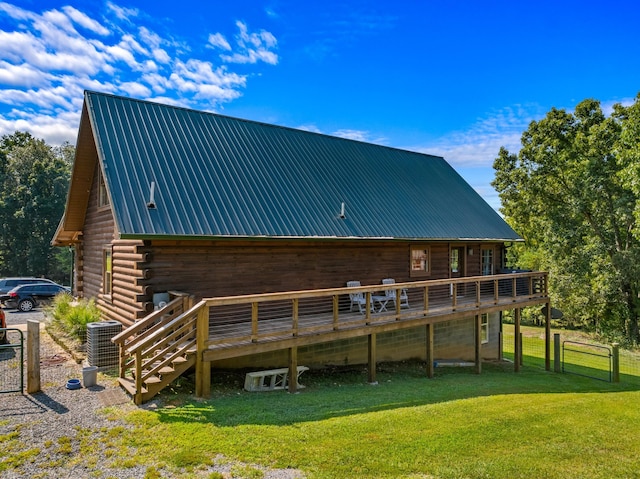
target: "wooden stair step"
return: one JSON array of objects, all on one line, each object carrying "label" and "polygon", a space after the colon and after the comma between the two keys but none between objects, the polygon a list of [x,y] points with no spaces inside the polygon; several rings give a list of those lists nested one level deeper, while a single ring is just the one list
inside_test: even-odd
[{"label": "wooden stair step", "polygon": [[162,379],[160,377],[156,376],[150,376],[150,377],[144,380],[144,383],[148,385],[157,384],[162,383]]},{"label": "wooden stair step", "polygon": [[[119,383],[130,395],[135,396],[136,392],[136,385],[135,380],[128,378],[118,378]],[[143,385],[141,392],[143,394],[147,392],[147,390]]]},{"label": "wooden stair step", "polygon": [[158,374],[163,375],[171,374],[176,371],[175,370],[173,367],[169,366],[165,366],[158,371]]}]

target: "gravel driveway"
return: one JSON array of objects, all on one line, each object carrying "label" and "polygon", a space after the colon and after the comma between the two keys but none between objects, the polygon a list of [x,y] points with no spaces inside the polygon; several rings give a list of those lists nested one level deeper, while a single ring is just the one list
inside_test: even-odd
[{"label": "gravel driveway", "polygon": [[[82,380],[82,367],[41,327],[40,332],[41,392],[26,395],[26,372],[25,377],[25,393],[0,393],[0,477],[7,479],[27,478],[56,479],[64,477],[85,478],[140,479],[147,477],[178,478],[209,478],[215,471],[225,478],[239,477],[231,474],[230,470],[234,463],[221,458],[219,465],[204,467],[188,471],[173,471],[161,470],[150,476],[147,466],[123,467],[114,467],[107,448],[110,441],[100,439],[107,436],[109,430],[116,426],[131,427],[123,422],[108,419],[105,413],[105,407],[133,410],[137,408],[119,386],[116,379],[99,373],[97,385],[70,391],[65,387],[68,379],[75,378]],[[37,310],[27,313],[5,310],[8,328],[17,328],[25,331],[28,319],[43,322],[44,314]],[[261,469],[265,479],[298,479],[305,476],[299,471],[288,469]],[[88,435],[96,446],[89,454],[79,452]],[[0,355],[0,390],[2,390],[2,379],[9,369]],[[162,397],[152,402],[145,407],[157,408],[162,406]],[[19,343],[19,333],[10,332],[11,343]]]}]

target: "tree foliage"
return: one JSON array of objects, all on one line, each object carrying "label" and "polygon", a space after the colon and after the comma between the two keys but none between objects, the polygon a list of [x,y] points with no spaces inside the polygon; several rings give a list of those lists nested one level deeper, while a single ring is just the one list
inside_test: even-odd
[{"label": "tree foliage", "polygon": [[74,148],[68,144],[54,148],[24,132],[17,132],[0,138],[0,274],[14,276],[44,276],[61,282],[69,277],[69,254],[49,245],[64,211]]},{"label": "tree foliage", "polygon": [[549,270],[552,298],[574,322],[590,326],[605,334],[637,344],[640,340],[638,321],[640,310],[640,248],[638,243],[640,218],[640,95],[632,106],[615,105],[610,116],[605,115],[598,101],[589,98],[578,104],[573,113],[553,108],[542,120],[532,122],[522,136],[522,148],[516,155],[503,148],[494,162],[495,178],[492,184],[499,193],[505,218],[525,239],[526,244],[515,249],[522,266]]}]

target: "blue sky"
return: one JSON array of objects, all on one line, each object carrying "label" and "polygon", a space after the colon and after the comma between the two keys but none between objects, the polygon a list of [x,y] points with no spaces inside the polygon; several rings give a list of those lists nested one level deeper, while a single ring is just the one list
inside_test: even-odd
[{"label": "blue sky", "polygon": [[516,152],[521,135],[530,121],[542,118],[551,107],[571,109],[584,98],[598,98],[607,111],[615,102],[630,103],[640,90],[640,7],[636,1],[433,1],[427,0],[365,1],[241,0],[227,1],[73,1],[25,0],[0,3],[0,135],[24,129],[52,144],[75,143],[84,88],[162,102],[444,156],[495,209],[500,203],[490,184],[493,177],[492,163],[501,145]]}]

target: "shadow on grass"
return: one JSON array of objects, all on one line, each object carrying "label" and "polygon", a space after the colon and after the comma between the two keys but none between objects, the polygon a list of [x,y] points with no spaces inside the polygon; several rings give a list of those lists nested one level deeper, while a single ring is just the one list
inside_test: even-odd
[{"label": "shadow on grass", "polygon": [[[186,381],[170,395],[162,397],[163,402],[172,405],[155,410],[161,422],[206,422],[221,427],[232,427],[242,425],[272,425],[279,426],[311,421],[318,421],[342,416],[434,404],[487,396],[583,393],[604,393],[640,390],[640,384],[634,382],[613,384],[573,375],[553,373],[539,368],[524,366],[519,373],[514,373],[512,363],[483,363],[482,375],[475,374],[472,368],[438,367],[432,380],[425,376],[425,364],[420,362],[378,364],[377,385],[368,384],[366,368],[337,369],[306,372],[300,380],[306,387],[297,394],[289,394],[285,391],[249,393],[242,389],[244,378],[243,372],[213,371],[212,378],[213,383],[211,399],[202,402],[192,398],[193,383]],[[534,397],[522,400],[523,407],[529,407],[536,402]]]}]

